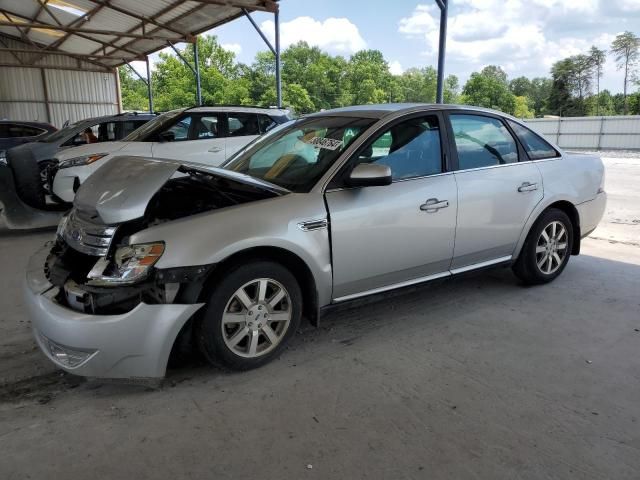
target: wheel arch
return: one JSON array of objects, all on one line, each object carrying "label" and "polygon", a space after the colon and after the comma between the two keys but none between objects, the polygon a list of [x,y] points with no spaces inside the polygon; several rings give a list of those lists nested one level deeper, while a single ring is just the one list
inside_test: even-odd
[{"label": "wheel arch", "polygon": [[312,325],[319,326],[319,299],[316,281],[310,268],[298,255],[284,248],[272,246],[261,246],[248,248],[234,253],[220,262],[213,268],[205,282],[201,291],[201,298],[210,290],[210,286],[232,268],[243,263],[260,260],[269,260],[280,264],[289,269],[299,283],[303,296],[303,317],[308,319]]},{"label": "wheel arch", "polygon": [[559,200],[547,206],[538,216],[542,215],[546,211],[553,208],[563,211],[569,218],[571,220],[573,233],[573,242],[571,255],[577,255],[580,253],[581,239],[581,233],[579,213],[574,204],[566,200]]},{"label": "wheel arch", "polygon": [[580,216],[578,211],[574,204],[570,201],[565,199],[557,199],[547,204],[540,206],[530,217],[526,226],[523,230],[522,234],[515,251],[514,258],[517,258],[521,252],[524,242],[538,219],[548,210],[554,208],[563,211],[569,218],[572,224],[573,242],[571,255],[579,255],[581,246],[581,237]]}]

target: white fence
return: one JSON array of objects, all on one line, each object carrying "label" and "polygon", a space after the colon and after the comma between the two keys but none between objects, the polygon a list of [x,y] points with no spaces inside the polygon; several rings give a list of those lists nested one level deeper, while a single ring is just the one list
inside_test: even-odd
[{"label": "white fence", "polygon": [[608,116],[574,117],[530,119],[525,121],[529,126],[562,148],[569,149],[573,148],[578,149],[606,150],[627,149],[640,149],[640,115],[633,116]]}]

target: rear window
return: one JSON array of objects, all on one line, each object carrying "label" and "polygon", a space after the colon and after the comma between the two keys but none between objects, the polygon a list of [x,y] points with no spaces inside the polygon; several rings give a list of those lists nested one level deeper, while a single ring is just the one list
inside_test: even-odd
[{"label": "rear window", "polygon": [[531,130],[513,121],[508,122],[522,144],[528,156],[531,160],[535,160],[558,157],[559,153],[547,142]]},{"label": "rear window", "polygon": [[0,128],[0,138],[11,138],[32,137],[40,135],[46,132],[46,130],[36,127],[27,125],[19,124],[3,124]]}]

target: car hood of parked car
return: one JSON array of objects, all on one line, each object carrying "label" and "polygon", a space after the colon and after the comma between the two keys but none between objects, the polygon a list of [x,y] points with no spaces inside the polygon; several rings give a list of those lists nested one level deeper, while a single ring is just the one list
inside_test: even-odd
[{"label": "car hood of parked car", "polygon": [[[112,225],[147,217],[147,223],[166,221],[215,209],[291,193],[286,189],[254,177],[224,169],[168,159],[127,156],[117,156],[100,168],[82,184],[74,199],[74,207],[102,223]],[[152,203],[153,212],[149,211]]]},{"label": "car hood of parked car", "polygon": [[59,152],[56,156],[57,159],[61,161],[73,158],[91,155],[99,153],[114,153],[124,148],[130,142],[116,141],[111,142],[102,142],[83,145],[66,149]]}]

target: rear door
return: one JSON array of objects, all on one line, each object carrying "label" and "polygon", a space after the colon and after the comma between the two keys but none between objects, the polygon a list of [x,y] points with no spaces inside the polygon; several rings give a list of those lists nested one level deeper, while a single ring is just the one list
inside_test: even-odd
[{"label": "rear door", "polygon": [[225,140],[223,124],[224,114],[220,113],[194,113],[181,117],[171,126],[164,131],[169,134],[167,138],[173,137],[173,140],[167,140],[153,143],[153,156],[159,158],[167,158],[194,162],[216,167],[225,160]]},{"label": "rear door", "polygon": [[454,254],[451,269],[455,271],[475,267],[479,264],[510,260],[525,223],[543,196],[542,179],[539,170],[528,159],[501,118],[487,114],[449,112],[449,136],[452,140],[452,155],[456,169],[455,174],[458,190],[458,214]]},{"label": "rear door", "polygon": [[333,181],[326,193],[326,198],[330,219],[333,265],[334,299],[338,301],[395,287],[406,282],[415,283],[435,277],[447,275],[453,252],[457,204],[456,186],[453,173],[446,171],[441,136],[442,118],[437,114],[421,115],[394,123],[380,132],[356,153],[339,175],[343,178],[359,163],[375,163],[387,165],[392,169],[393,183],[387,186],[347,188],[339,178]]},{"label": "rear door", "polygon": [[[255,113],[239,112],[230,112],[228,115],[228,134],[226,140],[226,157],[228,158],[261,134],[261,124],[259,115]],[[262,122],[265,126],[265,130],[270,125],[263,120]]]}]

